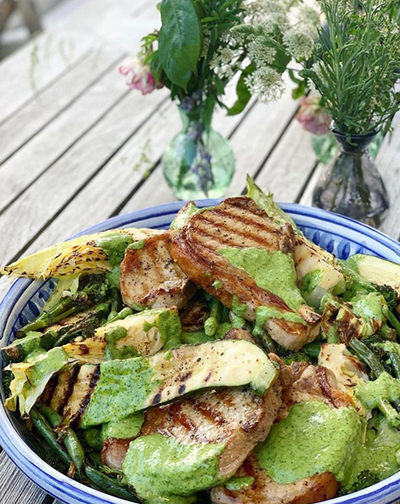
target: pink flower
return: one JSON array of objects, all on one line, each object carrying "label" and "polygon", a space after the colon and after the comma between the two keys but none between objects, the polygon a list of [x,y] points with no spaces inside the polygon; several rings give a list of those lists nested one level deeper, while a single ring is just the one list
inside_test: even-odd
[{"label": "pink flower", "polygon": [[299,112],[297,113],[296,118],[300,123],[304,129],[314,134],[321,135],[328,133],[330,129],[330,125],[332,121],[331,117],[321,105],[319,96],[315,94],[311,94],[301,99]]},{"label": "pink flower", "polygon": [[129,58],[124,61],[119,67],[119,72],[126,77],[126,83],[130,89],[136,89],[140,91],[144,95],[151,93],[157,87],[162,87],[160,86],[156,86],[154,78],[150,71],[150,68],[142,63],[139,59],[135,58]]}]

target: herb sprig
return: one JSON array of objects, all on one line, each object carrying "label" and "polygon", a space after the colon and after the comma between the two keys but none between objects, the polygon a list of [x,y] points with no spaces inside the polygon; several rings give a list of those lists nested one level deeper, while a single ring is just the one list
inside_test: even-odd
[{"label": "herb sprig", "polygon": [[400,74],[400,32],[398,23],[399,5],[397,0],[318,0],[327,21],[318,31],[319,42],[315,46],[312,57],[307,66],[300,74],[305,78],[307,83],[318,90],[322,97],[322,104],[331,114],[337,130],[349,136],[369,133],[380,129],[389,123],[400,107],[400,94],[395,84]]}]

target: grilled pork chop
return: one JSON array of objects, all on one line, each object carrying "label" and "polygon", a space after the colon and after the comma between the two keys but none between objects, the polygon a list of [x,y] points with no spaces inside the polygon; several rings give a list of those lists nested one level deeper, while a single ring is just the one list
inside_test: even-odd
[{"label": "grilled pork chop", "polygon": [[178,309],[184,307],[189,299],[194,295],[196,288],[170,256],[171,232],[166,232],[146,239],[142,248],[136,249],[128,247],[121,265],[121,276],[120,283],[122,298],[125,304],[131,307],[159,308],[176,306]]},{"label": "grilled pork chop", "polygon": [[[222,204],[192,216],[188,222],[173,238],[171,252],[172,257],[177,264],[190,279],[217,298],[226,306],[231,308],[234,298],[247,307],[247,311],[243,315],[245,319],[255,322],[257,308],[264,306],[278,311],[282,316],[294,313],[281,298],[267,290],[259,287],[253,278],[242,269],[233,266],[218,250],[228,247],[265,249],[272,252],[277,251],[292,254],[294,248],[295,238],[293,230],[289,223],[277,224],[249,198],[238,197],[225,200]],[[306,305],[301,305],[297,312],[305,323],[290,321],[282,317],[268,318],[265,327],[273,339],[286,348],[297,351],[306,343],[313,340],[319,332],[317,324],[321,317]]]},{"label": "grilled pork chop", "polygon": [[328,472],[305,478],[295,483],[289,484],[281,484],[274,482],[260,466],[255,455],[253,454],[247,458],[245,462],[236,474],[238,476],[249,476],[255,478],[252,484],[237,491],[229,491],[226,487],[218,486],[211,490],[211,499],[214,504],[312,504],[333,498],[337,493],[339,489],[339,485],[333,475]]},{"label": "grilled pork chop", "polygon": [[[157,433],[166,436],[175,438],[180,444],[211,443],[225,443],[226,447],[219,459],[219,475],[224,478],[234,474],[257,443],[265,439],[275,419],[281,404],[280,394],[281,387],[279,378],[264,397],[257,396],[249,389],[212,390],[198,394],[191,398],[183,400],[179,400],[166,405],[147,410],[145,414],[145,420],[139,435],[143,436]],[[110,439],[103,445],[102,458],[103,463],[115,469],[120,469],[130,443],[124,445],[123,441]]]},{"label": "grilled pork chop", "polygon": [[[246,460],[235,476],[250,476],[255,479],[252,484],[237,491],[231,491],[223,486],[216,487],[211,492],[212,502],[216,504],[311,504],[332,498],[338,493],[339,485],[332,473],[327,472],[307,477],[297,482],[289,484],[280,484],[272,480],[260,466],[256,457],[253,452]],[[295,362],[290,366],[281,365],[282,405],[277,416],[277,422],[282,420],[289,414],[289,410],[292,404],[309,401],[320,401],[332,407],[353,406],[351,399],[347,394],[336,389],[335,377],[331,371],[321,366],[313,366],[303,362]]]}]

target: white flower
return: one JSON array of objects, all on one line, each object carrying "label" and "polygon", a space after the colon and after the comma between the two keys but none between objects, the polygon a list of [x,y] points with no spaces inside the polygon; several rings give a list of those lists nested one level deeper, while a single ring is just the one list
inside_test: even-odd
[{"label": "white flower", "polygon": [[253,62],[258,66],[260,66],[265,63],[268,64],[273,64],[276,53],[276,51],[274,48],[266,46],[264,39],[260,36],[256,36],[251,42],[250,41],[247,47],[249,59]]},{"label": "white flower", "polygon": [[237,59],[238,55],[233,50],[228,47],[222,47],[217,50],[214,55],[210,63],[210,68],[222,79],[226,78],[229,79],[233,77],[234,73],[234,64]]},{"label": "white flower", "polygon": [[270,101],[279,99],[282,95],[285,87],[282,77],[277,71],[268,66],[264,66],[257,69],[250,75],[245,78],[245,82],[252,94],[256,95],[261,103],[269,103]]},{"label": "white flower", "polygon": [[314,38],[308,34],[300,31],[296,31],[295,29],[287,30],[283,35],[283,42],[289,52],[293,58],[299,61],[310,58],[312,54],[314,45]]}]

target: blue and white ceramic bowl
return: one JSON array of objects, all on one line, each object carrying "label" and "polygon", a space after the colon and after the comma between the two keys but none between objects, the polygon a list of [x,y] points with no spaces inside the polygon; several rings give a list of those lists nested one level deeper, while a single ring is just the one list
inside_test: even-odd
[{"label": "blue and white ceramic bowl", "polygon": [[[23,424],[16,416],[9,413],[3,406],[5,397],[1,378],[0,391],[1,398],[0,415],[0,444],[22,472],[47,492],[67,504],[104,504],[108,503],[123,504],[128,502],[118,498],[107,495],[83,485],[62,474],[50,466],[35,453]],[[355,253],[373,254],[400,264],[400,244],[379,232],[369,227],[347,218],[320,210],[287,203],[281,207],[289,213],[305,234],[312,241],[343,259]],[[13,340],[15,332],[27,322],[35,317],[50,295],[53,285],[51,281],[37,282],[21,279],[14,283],[0,305],[0,345],[5,346]],[[113,218],[87,229],[80,234],[97,232],[118,227],[136,227],[167,228],[183,203],[176,202]],[[364,490],[347,496],[327,501],[331,504],[391,504],[400,499],[400,473]],[[209,206],[218,202],[214,200],[202,200],[198,206]],[[0,362],[1,371],[5,363]]]}]

